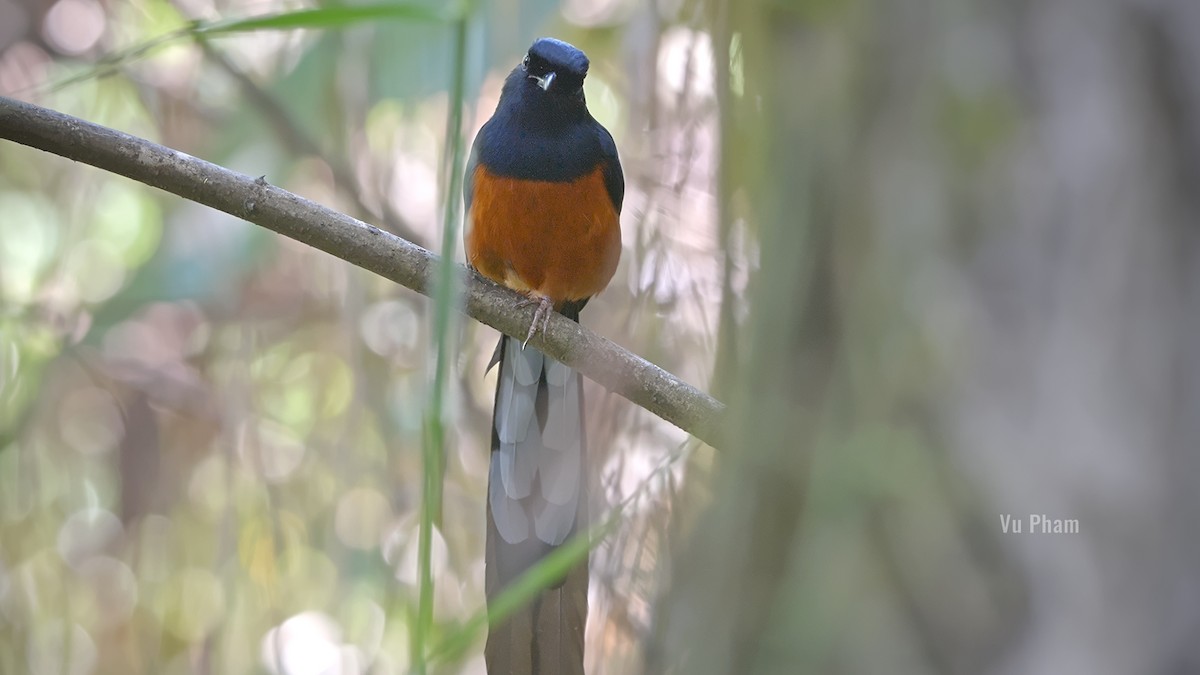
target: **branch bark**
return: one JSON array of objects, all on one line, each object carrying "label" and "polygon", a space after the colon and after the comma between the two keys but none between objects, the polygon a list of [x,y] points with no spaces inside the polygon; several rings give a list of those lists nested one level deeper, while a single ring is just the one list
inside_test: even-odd
[{"label": "branch bark", "polygon": [[[256,179],[146,140],[49,109],[0,96],[0,137],[115,173],[241,218],[326,252],[429,297],[440,256],[378,228],[269,184],[264,178]],[[715,447],[726,406],[677,377],[557,313],[550,320],[547,330],[532,340],[533,345],[609,389]],[[532,309],[517,307],[524,297],[459,265],[464,282],[463,311],[471,317],[509,335],[523,337],[532,318]]]}]

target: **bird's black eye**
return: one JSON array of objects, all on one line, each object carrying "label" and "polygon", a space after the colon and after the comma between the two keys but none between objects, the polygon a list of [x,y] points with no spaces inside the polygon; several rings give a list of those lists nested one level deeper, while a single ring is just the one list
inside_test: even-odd
[{"label": "bird's black eye", "polygon": [[523,70],[535,76],[540,76],[544,75],[552,70],[551,65],[541,58],[533,57],[527,55],[522,64]]}]

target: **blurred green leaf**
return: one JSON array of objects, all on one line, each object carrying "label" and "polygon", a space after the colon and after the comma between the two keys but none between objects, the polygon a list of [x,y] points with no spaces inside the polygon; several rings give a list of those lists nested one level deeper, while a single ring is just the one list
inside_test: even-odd
[{"label": "blurred green leaf", "polygon": [[211,23],[196,23],[190,33],[197,35],[211,35],[262,30],[286,30],[304,28],[333,28],[383,20],[399,20],[444,23],[457,19],[462,11],[461,5],[453,2],[434,7],[423,3],[400,3],[391,2],[369,5],[337,6],[264,15],[245,19],[228,20]]},{"label": "blurred green leaf", "polygon": [[133,46],[105,56],[94,66],[51,85],[50,90],[57,91],[82,82],[114,74],[119,68],[147,55],[181,38],[187,37],[214,36],[268,30],[324,29],[343,28],[359,24],[386,21],[398,21],[447,24],[466,14],[469,8],[460,3],[387,2],[363,5],[337,6],[277,13],[238,19],[227,19],[209,22],[193,21],[186,27],[170,31],[138,43]]},{"label": "blurred green leaf", "polygon": [[605,522],[592,528],[589,532],[575,536],[543,558],[508,587],[494,600],[489,602],[485,611],[477,613],[462,626],[434,645],[429,656],[430,661],[451,661],[460,657],[465,650],[471,646],[479,630],[486,625],[495,625],[531,601],[539,593],[557,583],[588,555],[589,551],[611,533],[621,521],[623,508],[616,508]]}]

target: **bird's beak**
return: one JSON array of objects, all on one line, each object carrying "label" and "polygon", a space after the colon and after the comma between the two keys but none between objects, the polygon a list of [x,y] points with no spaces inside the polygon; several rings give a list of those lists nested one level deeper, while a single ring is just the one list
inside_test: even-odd
[{"label": "bird's beak", "polygon": [[539,87],[546,91],[548,91],[552,84],[556,76],[556,72],[550,72],[545,75],[540,77],[532,75],[529,76],[530,79],[534,79],[537,83]]}]

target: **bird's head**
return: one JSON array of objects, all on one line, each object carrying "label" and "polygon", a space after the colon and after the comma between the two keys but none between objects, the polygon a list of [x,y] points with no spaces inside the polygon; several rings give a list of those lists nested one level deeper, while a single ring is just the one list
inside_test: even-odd
[{"label": "bird's head", "polygon": [[563,41],[552,38],[540,38],[531,45],[519,68],[528,82],[547,94],[554,96],[582,96],[582,89],[589,65],[588,57],[579,49]]},{"label": "bird's head", "polygon": [[588,58],[582,51],[563,41],[551,38],[541,38],[534,42],[520,63],[513,70],[505,81],[497,111],[499,118],[536,130],[548,132],[579,121],[588,115],[583,87],[589,64]]}]

